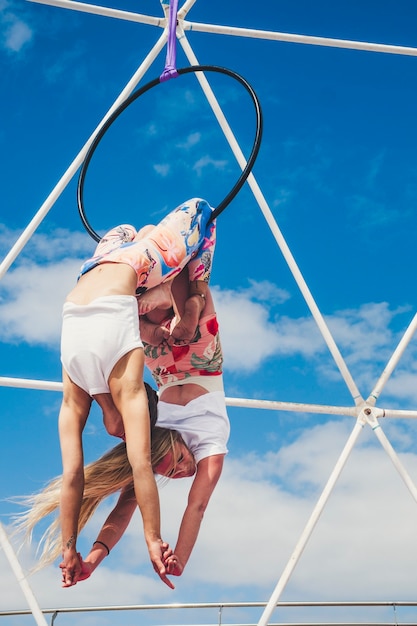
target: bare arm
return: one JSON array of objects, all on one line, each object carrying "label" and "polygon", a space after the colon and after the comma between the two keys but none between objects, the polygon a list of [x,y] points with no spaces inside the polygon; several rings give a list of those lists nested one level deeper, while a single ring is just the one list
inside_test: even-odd
[{"label": "bare arm", "polygon": [[[98,534],[97,539],[86,558],[82,563],[82,573],[79,580],[84,580],[90,576],[119,541],[127,528],[136,509],[137,505],[135,493],[133,486],[130,486],[122,490],[116,505],[107,518]],[[174,589],[174,586],[165,575],[162,579],[170,588]]]},{"label": "bare arm", "polygon": [[84,580],[90,576],[108,554],[106,546],[110,552],[121,538],[127,528],[136,509],[137,504],[133,486],[122,489],[118,502],[105,521],[97,537],[97,542],[102,542],[93,544],[92,548],[83,563],[83,573],[79,580]]},{"label": "bare arm", "polygon": [[162,541],[160,530],[160,516],[159,497],[151,462],[150,423],[147,394],[143,382],[143,369],[144,361],[143,350],[136,348],[120,359],[113,369],[109,381],[110,390],[116,407],[122,416],[126,439],[126,449],[129,462],[132,468],[134,489],[136,498],[142,517],[144,534],[153,567],[163,581],[167,584],[164,554],[168,548],[167,544]]},{"label": "bare arm", "polygon": [[62,484],[60,500],[60,518],[62,537],[62,551],[63,561],[60,566],[63,573],[63,587],[75,585],[81,573],[81,566],[77,553],[76,546],[79,517],[84,487],[84,476],[82,438],[82,432],[90,410],[91,398],[71,381],[64,371],[63,375],[64,387],[64,395],[59,416],[59,432],[63,469]]},{"label": "bare arm", "polygon": [[197,468],[197,472],[189,493],[187,506],[183,516],[176,546],[172,557],[168,558],[167,573],[179,576],[181,575],[188,561],[197,539],[204,513],[213,492],[221,475],[225,455],[219,454],[202,459],[198,464]]}]

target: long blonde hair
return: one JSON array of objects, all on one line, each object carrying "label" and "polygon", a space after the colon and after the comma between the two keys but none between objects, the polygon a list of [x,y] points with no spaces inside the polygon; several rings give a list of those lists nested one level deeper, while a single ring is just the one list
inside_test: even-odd
[{"label": "long blonde hair", "polygon": [[[100,503],[107,497],[119,491],[124,488],[133,487],[133,479],[132,470],[128,460],[125,443],[121,442],[98,459],[86,465],[84,469],[85,482],[83,498],[79,518],[78,535],[91,518]],[[59,509],[62,480],[62,475],[49,482],[41,491],[31,495],[15,498],[14,501],[25,507],[25,511],[15,516],[13,524],[13,535],[23,533],[26,540],[31,541],[34,528],[42,520]],[[60,523],[58,515],[46,529],[41,538],[38,547],[39,560],[35,569],[37,570],[52,562],[60,555],[61,548]],[[168,452],[172,452],[174,457],[176,444],[185,444],[180,434],[176,431],[158,427],[153,427],[151,438],[151,451],[152,467],[156,467]]]}]

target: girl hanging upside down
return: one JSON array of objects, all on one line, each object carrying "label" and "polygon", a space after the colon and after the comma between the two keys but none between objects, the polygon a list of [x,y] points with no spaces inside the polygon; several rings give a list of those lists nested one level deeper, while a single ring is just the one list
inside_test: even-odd
[{"label": "girl hanging upside down", "polygon": [[[152,296],[153,304],[160,302],[159,308],[153,308],[139,319],[145,346],[145,359],[159,389],[156,429],[152,430],[152,463],[154,472],[172,478],[180,478],[195,475],[180,528],[174,554],[168,549],[163,551],[162,558],[168,575],[181,575],[194,547],[205,510],[221,474],[230,430],[223,389],[222,370],[223,359],[214,304],[207,283],[205,290],[204,306],[194,336],[188,344],[170,340],[189,299],[188,267],[171,283],[175,309],[163,289],[155,288]],[[107,519],[84,562],[79,558],[81,570],[78,580],[88,578],[123,535],[136,509],[137,501],[134,491],[134,476],[127,457],[125,444],[121,443],[105,456],[86,467],[86,481],[80,516],[80,530],[92,515],[99,502],[112,493],[121,492],[116,506]],[[43,491],[23,501],[32,508],[22,516],[20,528],[30,534],[35,525],[59,505],[58,494],[62,479],[58,479]],[[57,554],[55,537],[59,531],[56,523],[51,525],[45,534],[46,539],[41,560],[45,564],[55,559]],[[157,458],[154,453],[154,437],[157,430],[175,435],[175,444]],[[214,252],[215,230],[213,226],[211,233],[210,253]],[[102,408],[107,412],[112,400],[108,394]],[[69,586],[66,576],[63,571],[63,586]],[[150,396],[153,400],[152,414],[156,408],[155,395]],[[209,265],[207,261],[205,279],[209,278]],[[173,587],[168,579],[161,576],[162,580]]]}]

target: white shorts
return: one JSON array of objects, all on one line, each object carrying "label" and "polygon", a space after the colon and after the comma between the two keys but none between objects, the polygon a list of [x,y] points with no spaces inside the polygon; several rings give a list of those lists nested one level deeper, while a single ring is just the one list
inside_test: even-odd
[{"label": "white shorts", "polygon": [[118,296],[99,297],[87,305],[79,305],[69,302],[64,303],[61,342],[61,361],[64,368],[71,380],[91,396],[101,393],[109,393],[108,379],[113,368],[122,356],[136,348],[144,348],[140,338],[137,299],[133,296]]},{"label": "white shorts", "polygon": [[226,408],[224,393],[218,391],[205,394],[192,400],[185,406],[158,401],[158,415],[156,425],[178,431],[193,454],[197,463],[204,458],[219,454],[228,454],[227,443],[230,433],[230,425]]}]

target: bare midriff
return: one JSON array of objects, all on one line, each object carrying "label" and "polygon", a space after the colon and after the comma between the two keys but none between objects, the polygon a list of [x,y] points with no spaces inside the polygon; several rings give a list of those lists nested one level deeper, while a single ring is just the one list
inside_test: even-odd
[{"label": "bare midriff", "polygon": [[97,298],[116,295],[130,295],[135,296],[137,283],[137,278],[135,270],[129,265],[124,263],[102,263],[89,271],[81,277],[72,291],[67,296],[66,301],[81,305],[87,305]]},{"label": "bare midriff", "polygon": [[208,391],[203,387],[194,383],[190,383],[188,384],[179,384],[163,390],[160,396],[160,400],[167,403],[185,406],[191,401],[199,397],[208,393]]}]

